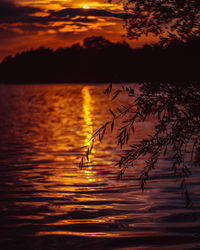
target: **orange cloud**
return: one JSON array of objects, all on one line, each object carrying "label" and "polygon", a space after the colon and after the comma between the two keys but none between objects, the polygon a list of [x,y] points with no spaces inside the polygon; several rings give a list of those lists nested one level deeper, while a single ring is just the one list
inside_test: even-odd
[{"label": "orange cloud", "polygon": [[[123,12],[122,5],[116,2],[112,4],[105,3],[105,0],[24,0],[9,0],[9,2],[0,2],[0,37],[1,41],[0,46],[0,60],[7,54],[19,51],[42,46],[56,48],[62,46],[70,45],[75,42],[79,42],[86,37],[97,35],[101,35],[112,41],[122,40],[122,34],[126,34],[123,26],[126,13]],[[83,9],[84,4],[89,8]]]}]

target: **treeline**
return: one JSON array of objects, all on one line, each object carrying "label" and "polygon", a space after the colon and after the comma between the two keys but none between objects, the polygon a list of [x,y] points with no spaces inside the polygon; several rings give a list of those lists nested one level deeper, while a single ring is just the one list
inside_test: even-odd
[{"label": "treeline", "polygon": [[133,49],[126,43],[113,43],[102,37],[90,37],[83,40],[83,45],[75,44],[70,47],[60,48],[55,51],[48,48],[41,48],[20,53],[18,53],[14,56],[5,57],[0,66],[0,82],[9,83],[80,83],[123,82],[154,81],[200,81],[199,69],[200,47],[200,38],[192,38],[186,43],[174,40],[164,45],[152,44],[154,45],[146,45],[141,48]]}]

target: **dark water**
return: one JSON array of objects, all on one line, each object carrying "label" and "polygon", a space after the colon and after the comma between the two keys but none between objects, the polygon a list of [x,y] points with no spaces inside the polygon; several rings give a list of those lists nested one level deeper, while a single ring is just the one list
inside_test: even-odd
[{"label": "dark water", "polygon": [[[119,156],[119,150],[114,147],[115,143],[113,136],[107,135],[103,144],[96,144],[88,166],[82,170],[77,167],[85,146],[93,132],[111,117],[107,109],[112,105],[103,93],[105,86],[57,85],[8,86],[0,85],[0,220],[0,249],[71,249],[125,249],[200,249],[200,170],[194,168],[190,181],[190,192],[194,204],[192,208],[185,208],[185,201],[181,194],[180,183],[173,180],[170,172],[170,160],[164,159],[160,162],[160,169],[149,182],[144,192],[140,191],[138,178],[139,172],[133,169],[129,170],[123,180],[117,180],[116,176],[119,170],[114,165]],[[151,121],[141,128],[140,124],[134,140],[139,140],[151,127]],[[138,162],[138,168],[142,166],[142,162]]]}]

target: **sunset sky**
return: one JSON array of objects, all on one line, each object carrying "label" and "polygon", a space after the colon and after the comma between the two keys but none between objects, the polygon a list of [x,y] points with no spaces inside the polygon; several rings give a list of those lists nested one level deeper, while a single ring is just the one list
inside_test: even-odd
[{"label": "sunset sky", "polygon": [[[123,10],[122,4],[119,4],[119,1],[109,4],[102,0],[0,0],[0,61],[7,55],[33,48],[37,48],[41,46],[49,47],[54,49],[61,47],[69,46],[74,43],[80,42],[85,38],[91,36],[97,36],[102,35],[106,38],[112,41],[119,41],[126,40],[121,36],[125,34],[124,23],[124,15],[127,15]],[[146,40],[143,38],[138,41],[128,41],[131,46],[136,47],[141,46]]]}]

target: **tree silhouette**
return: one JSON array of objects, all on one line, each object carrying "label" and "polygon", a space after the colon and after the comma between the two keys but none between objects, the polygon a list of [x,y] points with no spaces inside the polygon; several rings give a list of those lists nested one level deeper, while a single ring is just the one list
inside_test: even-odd
[{"label": "tree silhouette", "polygon": [[[180,178],[181,182],[181,186],[184,192],[186,200],[186,205],[190,206],[191,202],[185,180],[191,173],[190,168],[192,164],[200,165],[200,113],[199,109],[200,103],[200,85],[198,81],[189,84],[190,78],[187,83],[168,83],[161,79],[157,82],[151,80],[140,85],[140,92],[139,96],[135,96],[134,88],[121,86],[121,89],[116,89],[111,100],[116,99],[119,94],[128,95],[131,99],[130,104],[118,106],[115,110],[109,110],[113,116],[112,121],[107,121],[100,129],[96,131],[91,139],[91,143],[81,160],[80,167],[84,167],[85,158],[87,159],[92,150],[95,139],[98,138],[101,142],[109,126],[113,132],[116,122],[123,124],[118,128],[117,143],[122,149],[126,146],[117,164],[121,169],[119,176],[121,178],[128,167],[134,167],[137,163],[137,159],[142,159],[144,164],[139,175],[140,177],[141,188],[144,189],[145,182],[150,179],[150,174],[152,170],[159,167],[159,161],[162,157],[166,157],[171,160],[171,170],[175,178]],[[187,53],[187,44],[196,39],[200,36],[200,0],[130,0],[124,3],[125,10],[134,15],[128,15],[126,20],[127,36],[130,38],[136,39],[144,35],[153,34],[160,38],[160,41],[163,47],[167,46],[169,50],[166,52],[175,51],[174,49],[180,47],[181,54]],[[137,143],[130,139],[134,134],[136,122],[143,122],[153,117],[154,123],[154,128],[152,133]],[[108,96],[112,91],[112,85],[110,85],[105,92]],[[183,73],[175,67],[174,74],[178,75]],[[173,64],[173,60],[168,60],[166,68]],[[149,45],[145,47],[149,51]],[[156,46],[152,49],[156,50]],[[197,47],[199,49],[199,42]]]},{"label": "tree silhouette", "polygon": [[110,45],[112,44],[102,36],[93,36],[91,37],[85,38],[83,42],[83,46],[86,48],[94,48],[98,50],[99,49],[101,49],[109,46]]},{"label": "tree silhouette", "polygon": [[[134,15],[127,15],[126,22],[127,34],[129,38],[138,38],[143,35],[147,35],[152,34],[160,37],[160,39],[167,38],[177,38],[185,41],[192,36],[200,36],[200,0],[125,0],[123,2],[125,11]],[[108,0],[108,2],[112,2],[112,0]]]},{"label": "tree silhouette", "polygon": [[145,45],[141,48],[131,48],[126,42],[116,43],[109,41],[102,37],[97,36],[85,38],[82,44],[74,44],[70,47],[59,48],[55,51],[45,48],[41,48],[18,53],[14,56],[5,57],[0,66],[0,82],[9,83],[35,83],[76,82],[87,82],[91,83],[104,82],[126,82],[157,81],[193,81],[200,79],[198,63],[196,63],[200,56],[200,38],[192,38],[185,42],[178,40],[173,40],[164,46],[160,44],[155,44]]},{"label": "tree silhouette", "polygon": [[[80,166],[82,168],[86,157],[87,161],[93,147],[94,142],[97,137],[101,143],[107,129],[112,131],[118,123],[117,143],[123,151],[120,160],[116,163],[121,169],[119,175],[121,179],[128,167],[135,167],[138,160],[142,160],[144,163],[139,176],[142,190],[146,183],[151,177],[150,172],[159,166],[159,160],[164,157],[171,160],[171,169],[173,176],[181,181],[181,186],[185,194],[187,206],[191,205],[191,202],[185,180],[191,173],[190,168],[192,164],[200,165],[200,112],[199,108],[200,100],[200,92],[199,85],[191,84],[186,87],[168,84],[155,84],[143,83],[140,88],[141,93],[139,96],[135,95],[134,89],[128,86],[115,90],[113,94],[112,101],[120,94],[126,95],[130,102],[126,105],[121,105],[114,110],[110,110],[113,119],[105,123],[100,129],[96,131],[91,139],[91,143],[86,152],[86,156],[82,158]],[[152,133],[145,138],[142,138],[140,142],[135,142],[131,140],[135,133],[135,127],[138,122],[144,122],[149,119],[154,121],[154,128]],[[105,93],[109,95],[112,91],[112,84],[106,89]],[[123,150],[124,146],[127,149]]]}]

